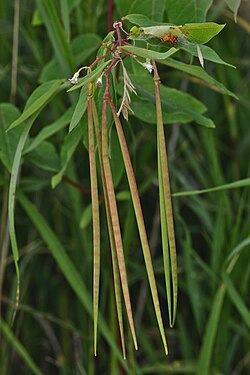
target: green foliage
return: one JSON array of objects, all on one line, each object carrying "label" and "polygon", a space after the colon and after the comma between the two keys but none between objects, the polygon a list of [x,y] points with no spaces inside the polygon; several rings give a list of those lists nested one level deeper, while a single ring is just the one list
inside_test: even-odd
[{"label": "green foliage", "polygon": [[[249,357],[249,278],[249,206],[250,202],[249,153],[249,47],[246,41],[250,29],[247,2],[225,0],[219,3],[211,0],[113,1],[113,21],[123,19],[121,34],[127,42],[116,46],[117,33],[107,28],[107,2],[95,0],[39,0],[22,4],[15,0],[12,6],[5,0],[0,5],[1,34],[0,39],[0,79],[1,83],[0,124],[0,208],[0,302],[0,374],[119,374],[250,374]],[[106,110],[102,110],[107,68],[117,58],[109,74],[111,100],[107,100]],[[157,65],[161,81],[159,98],[157,77],[150,72],[154,59]],[[77,85],[70,85],[75,72],[79,75]],[[174,237],[176,242],[178,268],[176,263]],[[138,352],[133,351],[133,341],[138,347]],[[103,87],[95,85],[99,77]],[[177,274],[179,286],[177,310]],[[238,24],[232,23],[239,13]],[[124,93],[128,89],[131,100]],[[204,70],[200,65],[204,59]]]}]

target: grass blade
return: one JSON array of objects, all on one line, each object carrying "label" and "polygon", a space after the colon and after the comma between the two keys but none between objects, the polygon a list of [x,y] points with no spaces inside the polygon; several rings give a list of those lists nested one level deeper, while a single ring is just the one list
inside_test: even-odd
[{"label": "grass blade", "polygon": [[[208,375],[210,374],[211,358],[215,339],[218,332],[218,324],[221,312],[226,290],[226,283],[222,282],[215,296],[210,314],[207,325],[200,353],[198,365],[197,374]],[[230,262],[225,271],[224,271],[227,275],[229,277],[242,251],[245,247],[249,245],[249,237],[243,241],[239,245],[235,247],[231,253]]]},{"label": "grass blade", "polygon": [[126,308],[130,327],[134,343],[136,350],[138,349],[137,341],[135,331],[133,319],[129,292],[127,278],[125,262],[124,257],[122,240],[117,208],[114,189],[112,179],[111,169],[109,160],[108,147],[108,140],[107,117],[107,100],[104,100],[103,106],[102,117],[102,155],[104,171],[104,175],[107,187],[107,191],[110,209],[111,214],[111,218],[115,242],[120,275],[123,293]]},{"label": "grass blade", "polygon": [[[172,292],[172,297],[168,297],[168,301],[173,301],[173,308],[171,302],[171,313],[169,318],[171,327],[173,326],[176,316],[178,287],[177,276],[177,268],[176,249],[174,227],[171,197],[170,185],[168,169],[166,146],[163,123],[161,106],[160,89],[160,80],[155,62],[154,63],[154,73],[155,91],[156,101],[157,123],[157,137],[158,159],[159,180],[160,200],[160,210],[166,212],[161,214],[163,221],[161,224],[162,232],[162,245],[166,246],[166,240],[168,236],[169,249],[167,247],[163,248],[163,253],[166,260],[164,263],[168,267],[169,262],[168,259],[169,255],[165,254],[169,251],[170,253],[171,272]],[[170,272],[168,269],[165,269],[165,275],[167,290],[167,294],[170,289],[170,280],[169,276]]]},{"label": "grass blade", "polygon": [[20,277],[19,268],[18,264],[19,258],[18,246],[16,237],[14,216],[15,206],[15,198],[19,171],[21,162],[22,152],[32,125],[37,115],[33,115],[29,120],[25,127],[18,143],[16,151],[13,162],[11,175],[9,187],[8,206],[8,221],[10,238],[12,250],[16,273],[17,280],[16,297],[16,303],[13,318],[14,321],[16,311],[18,307],[20,295]]},{"label": "grass blade", "polygon": [[25,348],[22,344],[15,336],[8,324],[1,319],[0,320],[0,328],[2,331],[7,340],[8,340],[15,350],[20,356],[24,361],[29,369],[31,370],[33,374],[38,375],[42,375],[42,373],[34,362]]},{"label": "grass blade", "polygon": [[99,294],[100,272],[100,228],[99,205],[97,176],[96,164],[95,149],[93,128],[92,113],[92,106],[91,97],[88,97],[88,125],[89,147],[90,178],[91,182],[91,195],[92,207],[93,229],[93,303],[94,325],[94,354],[96,357],[97,351],[97,328],[98,316]]},{"label": "grass blade", "polygon": [[[67,281],[86,310],[93,319],[92,301],[91,296],[77,269],[75,267],[58,238],[49,226],[44,218],[35,206],[29,200],[24,194],[19,194],[18,199],[48,247],[57,264]],[[121,355],[115,343],[105,322],[99,313],[99,324],[100,330],[124,368],[128,371],[128,368]]]},{"label": "grass blade", "polygon": [[148,276],[155,310],[156,315],[162,339],[166,355],[168,353],[167,344],[164,329],[160,307],[158,295],[152,262],[146,231],[137,187],[132,166],[126,142],[120,121],[117,115],[115,106],[110,98],[109,102],[115,122],[116,127],[124,162],[131,193],[133,203],[138,227],[145,261]]},{"label": "grass blade", "polygon": [[245,187],[250,185],[250,178],[246,178],[240,180],[234,181],[230,183],[225,184],[216,186],[215,187],[199,190],[195,190],[180,192],[172,194],[173,197],[186,196],[198,195],[201,194],[213,192],[230,189]]}]

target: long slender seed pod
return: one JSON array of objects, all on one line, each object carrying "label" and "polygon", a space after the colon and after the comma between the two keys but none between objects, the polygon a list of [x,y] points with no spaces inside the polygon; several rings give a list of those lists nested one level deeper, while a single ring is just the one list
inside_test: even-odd
[{"label": "long slender seed pod", "polygon": [[92,109],[92,103],[90,95],[88,98],[88,126],[89,148],[90,177],[91,183],[91,194],[92,206],[93,228],[93,301],[94,323],[94,354],[96,357],[97,351],[97,333],[98,313],[99,295],[100,273],[100,223],[99,210],[98,187],[97,177],[96,162],[95,153],[94,134],[93,130]]},{"label": "long slender seed pod", "polygon": [[119,269],[124,299],[129,322],[130,327],[136,351],[138,348],[132,313],[126,270],[121,233],[117,209],[115,196],[110,165],[108,153],[108,140],[107,117],[107,99],[104,99],[102,111],[102,156],[106,183],[112,223],[117,255]]},{"label": "long slender seed pod", "polygon": [[[177,274],[177,267],[176,250],[174,226],[171,197],[170,185],[168,167],[166,146],[162,116],[160,92],[160,80],[155,62],[153,60],[154,70],[155,93],[156,99],[157,129],[157,134],[158,140],[157,145],[159,150],[158,153],[158,170],[160,171],[159,176],[160,202],[161,210],[165,210],[165,214],[161,214],[163,221],[161,224],[162,230],[162,236],[163,240],[162,243],[165,248],[163,248],[163,252],[170,252],[171,271],[172,289],[173,309],[171,303],[170,324],[171,328],[174,324],[176,316],[178,287]],[[169,276],[170,272],[169,270],[165,270],[165,274],[167,289],[167,294],[170,290],[170,280]],[[164,265],[169,264],[168,257],[170,256],[165,254],[165,258]],[[166,246],[166,238],[168,235],[169,249]],[[165,218],[166,219],[167,231],[164,227]],[[171,301],[170,295],[167,299]]]},{"label": "long slender seed pod", "polygon": [[107,188],[104,174],[104,170],[102,156],[101,137],[100,126],[94,98],[92,98],[92,107],[94,124],[97,143],[98,148],[98,152],[101,170],[101,174],[103,186],[105,206],[106,210],[108,226],[109,235],[110,239],[111,247],[112,265],[113,269],[114,280],[115,296],[117,312],[119,328],[121,340],[122,350],[124,359],[126,359],[126,355],[125,342],[123,322],[122,311],[121,290],[119,274],[118,264],[116,252],[115,247],[115,243],[113,230],[110,210],[107,192]]},{"label": "long slender seed pod", "polygon": [[126,171],[129,184],[136,217],[140,237],[149,281],[156,315],[162,339],[166,355],[168,352],[167,344],[164,329],[160,307],[158,295],[154,273],[150,251],[145,227],[143,215],[142,211],[137,187],[133,170],[125,138],[119,117],[117,115],[115,106],[111,99],[109,99],[109,103],[111,108],[117,131]]}]

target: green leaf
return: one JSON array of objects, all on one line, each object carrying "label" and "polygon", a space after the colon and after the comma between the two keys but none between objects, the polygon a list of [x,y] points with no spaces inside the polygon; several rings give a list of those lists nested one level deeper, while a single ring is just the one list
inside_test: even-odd
[{"label": "green leaf", "polygon": [[217,24],[213,22],[209,22],[207,23],[195,23],[185,24],[185,25],[181,27],[181,30],[186,37],[196,43],[200,44],[204,44],[206,43],[219,33],[225,26],[225,24],[221,25]]},{"label": "green leaf", "polygon": [[[215,126],[212,120],[207,118],[202,115],[206,110],[204,104],[199,101],[192,96],[188,94],[175,89],[169,88],[161,85],[161,102],[163,111],[171,113],[177,113],[184,114],[191,117],[198,124],[207,127],[213,128]],[[148,99],[155,104],[154,86],[151,77],[139,76],[129,75],[135,87],[138,94]]]},{"label": "green leaf", "polygon": [[56,81],[51,81],[43,84],[36,89],[34,91],[27,102],[24,110],[22,114],[18,119],[14,121],[8,129],[8,130],[12,129],[20,124],[26,120],[32,115],[43,107],[54,95],[58,90],[58,88],[62,83],[65,80],[54,80]]},{"label": "green leaf", "polygon": [[88,84],[91,81],[93,81],[100,76],[103,71],[107,66],[107,65],[111,63],[112,60],[107,60],[109,61],[102,62],[98,68],[97,68],[89,74],[87,74],[84,78],[78,79],[79,83],[73,86],[68,90],[67,90],[68,92],[73,91]]},{"label": "green leaf", "polygon": [[60,168],[60,160],[55,148],[55,147],[52,143],[45,141],[44,141],[32,151],[28,154],[28,160],[33,164],[39,168],[45,170],[53,172],[57,172]]},{"label": "green leaf", "polygon": [[131,5],[131,3],[126,0],[114,0],[116,7],[117,10],[120,15],[120,16],[124,16],[123,15],[128,13],[129,9],[129,8]]},{"label": "green leaf", "polygon": [[[229,66],[233,68],[235,68],[236,67],[222,60],[214,50],[209,47],[204,45],[200,45],[200,49],[204,60],[212,61],[212,62]],[[181,49],[189,53],[193,56],[198,56],[197,47],[197,45],[193,43],[189,43],[187,40],[184,45],[184,43],[181,43],[177,46]]]},{"label": "green leaf", "polygon": [[53,176],[51,181],[52,187],[53,188],[55,188],[61,181],[68,165],[68,164],[72,157],[78,145],[82,138],[83,130],[83,126],[78,126],[80,127],[77,127],[70,133],[65,137],[63,145],[61,151],[61,168],[59,172],[54,176]]},{"label": "green leaf", "polygon": [[26,154],[33,150],[38,146],[45,140],[47,139],[61,130],[69,124],[72,117],[74,111],[73,107],[70,107],[60,118],[48,125],[44,127],[43,128],[37,135],[37,136],[30,140],[29,146],[25,148],[24,153],[25,154]]},{"label": "green leaf", "polygon": [[10,172],[18,142],[23,131],[23,127],[22,126],[16,129],[11,130],[8,132],[6,132],[12,122],[13,123],[18,117],[19,119],[20,114],[19,110],[13,105],[9,103],[1,103],[0,106],[0,158],[3,163]]},{"label": "green leaf", "polygon": [[207,13],[213,1],[211,0],[177,0],[179,1],[173,0],[166,0],[166,6],[168,18],[168,21],[177,24],[183,24],[187,22],[205,22]]},{"label": "green leaf", "polygon": [[137,12],[143,15],[148,16],[153,20],[156,21],[162,21],[165,8],[165,0],[159,0],[155,1],[149,0],[144,0],[143,3],[143,7],[142,5],[142,1],[140,0],[134,0],[132,4],[129,9],[129,13],[134,14],[132,13],[137,13]]},{"label": "green leaf", "polygon": [[135,24],[141,27],[146,27],[158,25],[167,25],[166,23],[158,22],[151,19],[150,19],[144,15],[140,14],[129,14],[122,18],[122,20],[126,20],[133,24]]},{"label": "green leaf", "polygon": [[0,318],[0,329],[7,340],[19,355],[25,363],[27,367],[31,370],[33,374],[38,375],[42,375],[42,373],[39,369],[39,368],[34,362],[28,352],[23,345],[16,337],[14,333],[10,327],[5,321]]},{"label": "green leaf", "polygon": [[131,53],[140,57],[145,58],[159,60],[164,60],[168,58],[178,51],[179,50],[173,47],[168,50],[169,51],[163,52],[159,52],[148,49],[127,45],[122,47],[122,50]]},{"label": "green leaf", "polygon": [[229,8],[233,11],[234,15],[235,22],[237,22],[237,15],[240,4],[241,4],[241,0],[225,0]]},{"label": "green leaf", "polygon": [[237,99],[239,98],[232,92],[226,88],[223,84],[219,82],[208,74],[206,71],[199,66],[192,65],[183,63],[179,61],[172,59],[166,59],[168,60],[160,61],[160,63],[161,63],[189,74],[198,78],[207,83],[211,89],[213,89],[223,94],[227,94]]},{"label": "green leaf", "polygon": [[[55,260],[57,265],[66,279],[68,283],[89,315],[93,318],[92,299],[90,294],[78,271],[72,262],[58,238],[49,226],[44,218],[35,206],[28,199],[24,194],[19,194],[18,199],[26,212],[50,250]],[[124,361],[108,327],[100,314],[99,317],[99,324],[100,330],[124,368],[128,371],[127,365]]]},{"label": "green leaf", "polygon": [[[132,117],[133,116],[147,123],[152,124],[156,124],[156,117],[155,104],[152,103],[152,101],[146,100],[134,100],[130,105],[130,106],[133,111]],[[164,124],[185,123],[191,122],[192,120],[192,116],[184,113],[177,113],[163,112],[163,120]]]},{"label": "green leaf", "polygon": [[81,89],[80,93],[79,98],[77,103],[72,117],[70,122],[69,131],[70,132],[77,126],[87,109],[87,90],[85,86]]}]

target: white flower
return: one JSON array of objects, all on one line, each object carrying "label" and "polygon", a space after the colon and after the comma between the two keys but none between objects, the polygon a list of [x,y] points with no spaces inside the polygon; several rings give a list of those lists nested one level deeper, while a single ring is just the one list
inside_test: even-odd
[{"label": "white flower", "polygon": [[98,87],[102,87],[102,76],[101,76],[97,79],[96,83]]},{"label": "white flower", "polygon": [[69,79],[69,81],[72,82],[70,83],[74,85],[78,83],[78,79],[79,75],[82,70],[88,69],[88,67],[86,66],[82,67],[78,70],[78,71],[74,73],[73,77]]},{"label": "white flower", "polygon": [[68,80],[72,83],[70,84],[74,84],[73,85],[78,83],[78,79],[79,73],[77,73],[79,72],[75,73],[71,79]]},{"label": "white flower", "polygon": [[153,65],[149,62],[146,62],[144,65],[145,69],[147,69],[151,74],[154,69]]}]

